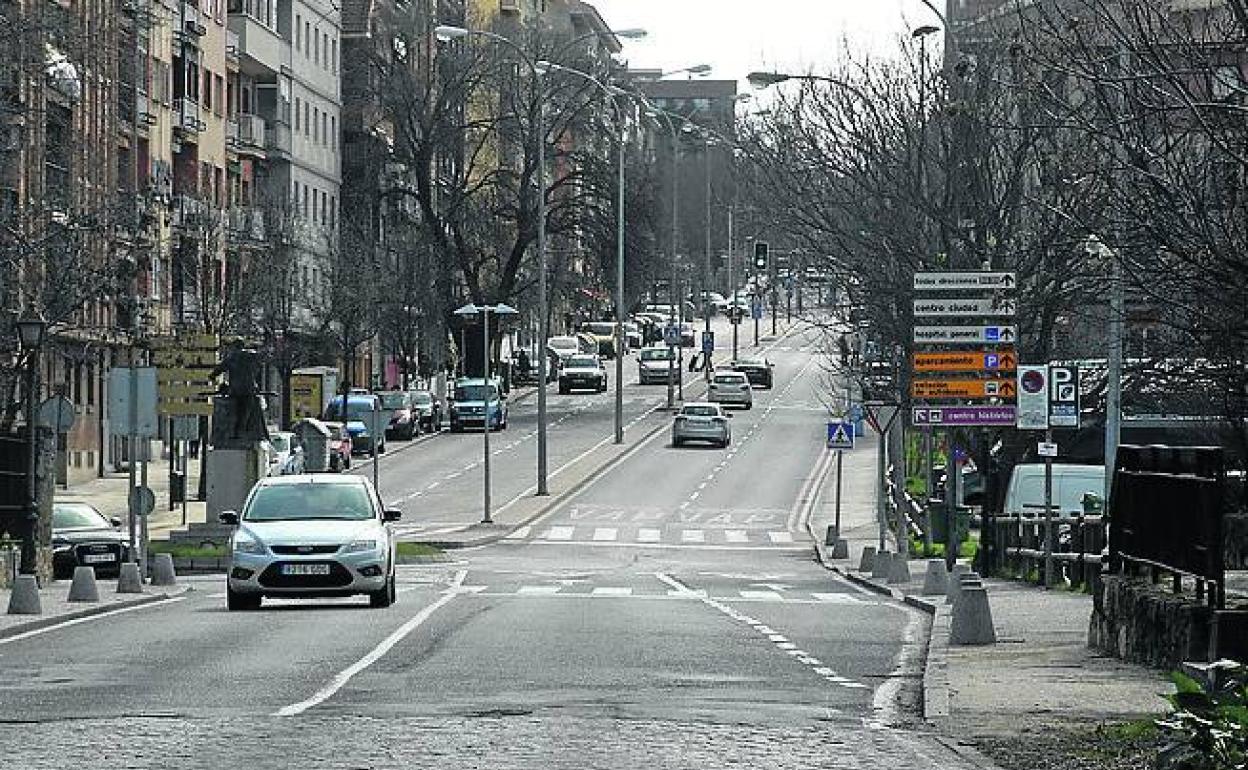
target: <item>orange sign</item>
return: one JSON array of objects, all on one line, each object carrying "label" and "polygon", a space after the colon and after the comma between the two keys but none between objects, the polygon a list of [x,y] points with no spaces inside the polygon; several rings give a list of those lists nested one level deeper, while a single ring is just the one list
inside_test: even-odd
[{"label": "orange sign", "polygon": [[914,353],[913,370],[917,372],[1011,372],[1017,369],[1017,356],[1013,348],[1004,348],[998,351],[982,352],[930,352]]},{"label": "orange sign", "polygon": [[932,379],[914,380],[911,384],[911,394],[913,398],[928,399],[955,398],[992,398],[1013,399],[1017,393],[1015,380],[1002,378],[968,380],[962,379]]}]

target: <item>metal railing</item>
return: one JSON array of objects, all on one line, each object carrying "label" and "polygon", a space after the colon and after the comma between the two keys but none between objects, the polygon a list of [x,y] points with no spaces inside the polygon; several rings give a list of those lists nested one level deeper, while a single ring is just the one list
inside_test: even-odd
[{"label": "metal railing", "polygon": [[1054,565],[1053,574],[1056,582],[1064,578],[1074,585],[1095,585],[1100,579],[1107,540],[1106,520],[1102,515],[1046,516],[1016,514],[988,516],[986,525],[993,527],[996,546],[993,550],[995,564],[991,565],[995,573],[1010,573],[1043,585],[1046,560],[1051,558]]}]

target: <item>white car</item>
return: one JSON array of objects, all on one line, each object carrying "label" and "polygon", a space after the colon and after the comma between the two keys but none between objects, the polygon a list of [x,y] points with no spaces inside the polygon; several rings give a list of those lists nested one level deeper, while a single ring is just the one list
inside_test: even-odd
[{"label": "white car", "polygon": [[561,362],[571,356],[581,352],[581,345],[578,339],[572,336],[556,336],[549,339],[547,343],[547,347],[556,354]]},{"label": "white car", "polygon": [[650,384],[667,384],[669,379],[676,376],[675,370],[680,366],[675,360],[675,351],[664,346],[645,347],[639,351],[638,362],[639,383],[643,385]]},{"label": "white car", "polygon": [[261,479],[252,489],[241,512],[225,511],[219,515],[220,523],[236,527],[229,541],[230,562],[227,574],[227,609],[232,610],[258,609],[264,596],[312,597],[368,595],[372,607],[388,607],[395,601],[395,542],[388,524],[401,518],[400,511],[386,509],[372,484],[363,476],[308,474]]},{"label": "white car", "polygon": [[707,400],[712,403],[729,404],[740,406],[747,410],[752,408],[753,402],[752,388],[746,374],[733,370],[719,369],[714,372],[707,393]]},{"label": "white car", "polygon": [[689,441],[706,441],[721,447],[727,447],[732,439],[730,422],[731,414],[725,412],[721,406],[713,403],[694,402],[685,404],[675,417],[672,430],[672,443],[676,448]]},{"label": "white car", "polygon": [[291,432],[281,431],[269,432],[269,439],[264,445],[268,460],[268,475],[273,476],[297,474],[303,473],[305,468],[304,453],[297,436]]}]

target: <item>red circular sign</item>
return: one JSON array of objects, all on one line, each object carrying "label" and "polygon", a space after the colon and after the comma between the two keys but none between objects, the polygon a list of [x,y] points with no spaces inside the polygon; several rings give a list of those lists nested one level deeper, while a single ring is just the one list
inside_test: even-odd
[{"label": "red circular sign", "polygon": [[1020,379],[1020,387],[1027,393],[1034,394],[1043,392],[1045,388],[1045,378],[1042,372],[1038,370],[1029,370],[1024,373]]}]

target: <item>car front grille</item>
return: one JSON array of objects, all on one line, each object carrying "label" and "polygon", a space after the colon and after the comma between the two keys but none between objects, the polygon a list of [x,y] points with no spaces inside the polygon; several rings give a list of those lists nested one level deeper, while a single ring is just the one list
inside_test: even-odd
[{"label": "car front grille", "polygon": [[[257,581],[265,588],[339,588],[348,585],[352,582],[352,577],[346,568],[336,562],[328,562],[330,566],[328,575],[282,575],[282,566],[291,562],[275,562],[267,567],[261,574]],[[326,562],[307,562],[301,561],[292,563],[305,564],[324,563]]]},{"label": "car front grille", "polygon": [[269,548],[274,553],[280,555],[323,555],[336,553],[340,547],[339,545],[274,545]]}]

